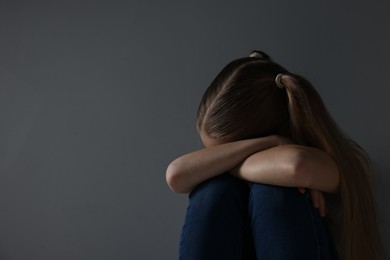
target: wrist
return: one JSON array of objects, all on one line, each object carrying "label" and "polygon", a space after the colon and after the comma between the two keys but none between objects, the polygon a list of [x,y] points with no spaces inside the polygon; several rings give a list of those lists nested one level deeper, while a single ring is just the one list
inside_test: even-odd
[{"label": "wrist", "polygon": [[280,135],[277,135],[276,134],[268,136],[270,137],[270,141],[271,145],[269,148],[275,147],[276,146],[280,146],[282,143],[282,139]]},{"label": "wrist", "polygon": [[270,136],[266,136],[254,139],[251,140],[252,144],[251,146],[252,146],[251,152],[254,153],[255,153],[272,148],[276,146],[279,146],[281,141],[278,135],[268,135]]},{"label": "wrist", "polygon": [[274,135],[275,141],[275,146],[279,146],[289,144],[293,144],[292,140],[289,138],[285,136],[279,135]]},{"label": "wrist", "polygon": [[282,140],[281,136],[274,134],[272,135],[271,135],[260,138],[262,143],[263,148],[262,150],[268,149],[277,146],[281,145],[283,141]]}]

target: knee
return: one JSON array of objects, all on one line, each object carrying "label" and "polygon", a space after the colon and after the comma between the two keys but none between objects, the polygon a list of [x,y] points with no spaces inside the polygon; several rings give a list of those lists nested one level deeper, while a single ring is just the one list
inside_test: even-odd
[{"label": "knee", "polygon": [[266,198],[271,199],[280,198],[290,193],[292,193],[292,188],[288,187],[284,187],[271,185],[258,183],[254,183],[252,186],[251,191],[251,196],[255,198],[264,199]]},{"label": "knee", "polygon": [[249,188],[245,182],[228,174],[223,174],[212,178],[200,184],[189,194],[190,204],[194,207],[198,206],[202,208],[202,211],[215,210],[221,210],[229,205],[241,205],[248,200],[249,192]]},{"label": "knee", "polygon": [[216,200],[221,199],[231,198],[239,195],[244,191],[249,189],[243,181],[228,174],[223,174],[209,179],[198,185],[190,194],[190,198],[196,198],[201,197],[212,198]]},{"label": "knee", "polygon": [[299,192],[297,188],[293,187],[285,187],[277,186],[262,184],[253,184],[250,194],[250,200],[251,206],[255,206],[259,208],[266,208],[270,207],[274,209],[278,208],[282,208],[284,209],[292,207],[299,208],[299,207],[304,208],[306,207],[306,199],[304,195]]}]

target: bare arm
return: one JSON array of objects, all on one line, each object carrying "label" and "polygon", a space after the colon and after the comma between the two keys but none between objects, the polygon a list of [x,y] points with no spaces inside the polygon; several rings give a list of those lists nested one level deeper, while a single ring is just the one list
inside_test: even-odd
[{"label": "bare arm", "polygon": [[168,184],[173,191],[180,193],[189,193],[195,186],[208,179],[231,170],[242,162],[249,156],[256,153],[278,145],[286,139],[275,135],[265,137],[245,140],[208,147],[179,157],[169,164],[166,173],[166,179]]},{"label": "bare arm", "polygon": [[238,177],[256,183],[262,183],[281,186],[296,187],[302,187],[329,193],[333,193],[337,192],[339,184],[339,174],[337,166],[333,159],[327,153],[315,148],[291,144],[271,148],[254,154],[246,159],[231,172]]}]

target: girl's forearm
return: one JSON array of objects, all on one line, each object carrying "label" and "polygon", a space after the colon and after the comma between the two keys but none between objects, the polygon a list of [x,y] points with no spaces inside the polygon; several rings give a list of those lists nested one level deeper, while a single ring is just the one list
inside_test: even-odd
[{"label": "girl's forearm", "polygon": [[208,179],[223,173],[227,172],[237,166],[248,157],[255,153],[280,145],[284,139],[275,135],[260,138],[244,140],[218,145],[206,148],[184,155],[171,162],[167,169],[166,174],[167,183],[173,191],[180,193],[189,193],[195,186]]},{"label": "girl's forearm", "polygon": [[235,176],[251,182],[290,187],[303,187],[318,190],[329,193],[333,193],[337,192],[339,183],[339,175],[337,166],[333,159],[326,153],[315,148],[291,144],[272,148],[253,154],[247,158],[232,171]]}]

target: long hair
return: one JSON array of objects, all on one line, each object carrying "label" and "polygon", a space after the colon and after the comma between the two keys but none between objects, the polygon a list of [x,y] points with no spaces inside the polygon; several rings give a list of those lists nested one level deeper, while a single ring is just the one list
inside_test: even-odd
[{"label": "long hair", "polygon": [[[340,175],[340,189],[337,197],[342,219],[332,228],[340,231],[340,238],[333,238],[337,241],[338,254],[342,260],[351,260],[384,259],[383,249],[381,244],[377,221],[374,196],[372,190],[372,171],[370,159],[366,153],[359,145],[344,134],[329,114],[319,94],[307,79],[289,72],[284,68],[271,60],[269,56],[263,52],[255,51],[255,56],[235,60],[226,65],[207,89],[203,97],[198,110],[197,121],[198,130],[204,132],[210,137],[224,142],[228,142],[277,134],[284,135],[292,139],[294,143],[314,147],[328,153],[335,161],[338,167]],[[279,73],[283,73],[282,82],[284,88],[276,87],[275,78]]]}]

